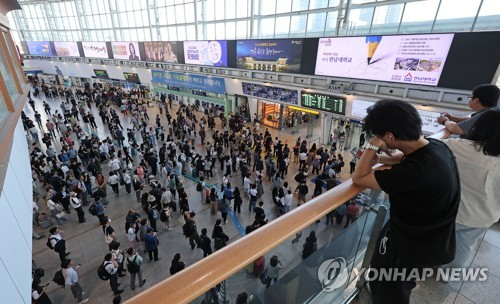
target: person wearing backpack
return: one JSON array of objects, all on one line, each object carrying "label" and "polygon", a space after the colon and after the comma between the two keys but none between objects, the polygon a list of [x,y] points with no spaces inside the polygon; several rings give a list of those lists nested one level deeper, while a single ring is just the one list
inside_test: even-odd
[{"label": "person wearing backpack", "polygon": [[143,276],[141,266],[143,262],[143,258],[131,247],[127,249],[127,254],[130,256],[126,258],[126,267],[128,271],[130,274],[130,285],[132,290],[135,290],[135,281],[136,275],[137,275],[139,282],[139,287],[141,287],[145,284],[146,280],[147,279],[143,279]]},{"label": "person wearing backpack", "polygon": [[123,290],[118,289],[119,284],[118,281],[118,264],[114,259],[111,253],[107,253],[105,257],[104,261],[102,264],[103,267],[108,276],[110,282],[110,286],[115,296],[123,293]]},{"label": "person wearing backpack", "polygon": [[61,233],[64,232],[57,227],[53,227],[49,230],[50,234],[50,235],[46,244],[51,249],[57,252],[62,263],[66,258],[66,256],[70,254],[69,252],[66,252],[66,249],[65,240],[62,238]]},{"label": "person wearing backpack", "polygon": [[174,259],[172,261],[170,269],[170,274],[173,275],[176,273],[177,273],[185,268],[185,264],[182,260],[181,262],[181,256],[178,252],[174,255]]},{"label": "person wearing backpack", "polygon": [[78,301],[79,304],[86,303],[90,300],[87,298],[83,298],[83,291],[78,279],[78,275],[76,270],[79,268],[79,265],[74,264],[71,259],[66,259],[61,263],[62,273],[64,280],[64,285],[70,287],[74,298]]}]

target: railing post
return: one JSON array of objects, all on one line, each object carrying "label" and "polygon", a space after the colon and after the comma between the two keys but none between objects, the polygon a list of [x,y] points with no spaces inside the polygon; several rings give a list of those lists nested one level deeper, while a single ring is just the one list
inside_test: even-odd
[{"label": "railing post", "polygon": [[[360,269],[368,269],[372,258],[378,236],[379,236],[382,229],[387,211],[387,207],[381,204],[378,209],[374,211],[373,206],[371,211],[378,213],[374,222],[372,232],[366,249],[364,258]],[[357,280],[356,289],[360,290],[364,286],[366,282],[365,277],[365,273],[360,273],[361,277]]]}]

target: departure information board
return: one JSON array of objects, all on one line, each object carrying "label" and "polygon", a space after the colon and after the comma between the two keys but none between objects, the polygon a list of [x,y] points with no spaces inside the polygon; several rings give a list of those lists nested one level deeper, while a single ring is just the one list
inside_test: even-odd
[{"label": "departure information board", "polygon": [[346,100],[344,97],[328,95],[314,93],[310,93],[303,91],[301,93],[301,106],[317,110],[324,111],[345,115],[345,108]]}]

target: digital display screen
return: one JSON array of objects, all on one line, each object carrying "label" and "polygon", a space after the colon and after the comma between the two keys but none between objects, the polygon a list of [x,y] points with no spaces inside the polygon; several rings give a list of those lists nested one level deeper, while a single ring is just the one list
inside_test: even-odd
[{"label": "digital display screen", "polygon": [[177,46],[177,42],[144,42],[146,61],[158,62],[162,62],[177,63],[178,61]]},{"label": "digital display screen", "polygon": [[344,97],[329,95],[320,94],[314,93],[309,93],[302,90],[301,97],[301,106],[317,110],[330,112],[345,115],[345,110],[346,100]]},{"label": "digital display screen", "polygon": [[200,96],[207,96],[206,93],[207,92],[196,90],[192,90],[192,94]]},{"label": "digital display screen", "polygon": [[180,88],[175,86],[167,86],[167,89],[173,91],[180,91]]},{"label": "digital display screen", "polygon": [[106,70],[94,69],[94,72],[97,78],[105,79],[109,79],[109,78],[108,74]]},{"label": "digital display screen", "polygon": [[77,42],[54,42],[55,51],[57,55],[57,56],[74,57],[80,57],[80,54],[78,48]]},{"label": "digital display screen", "polygon": [[31,42],[27,41],[28,50],[30,55],[43,55],[52,56],[53,54],[50,44],[48,41],[39,41]]},{"label": "digital display screen", "polygon": [[269,99],[282,102],[291,103],[297,105],[298,103],[298,91],[289,89],[275,87],[257,84],[249,83],[242,82],[243,94],[257,97]]},{"label": "digital display screen", "polygon": [[138,61],[141,60],[140,55],[138,42],[111,42],[112,51],[114,59],[134,60]]},{"label": "digital display screen", "polygon": [[255,70],[269,71],[286,72],[294,72],[298,73],[300,70],[303,41],[302,39],[278,39],[276,40],[238,40],[236,44],[237,60],[237,68]]},{"label": "digital display screen", "polygon": [[360,37],[319,38],[315,75],[319,75],[403,83],[436,86],[438,82],[452,42],[454,34],[427,34],[423,35],[366,36]]},{"label": "digital display screen", "polygon": [[127,82],[133,83],[140,84],[140,82],[138,74],[135,73],[123,72],[124,77]]},{"label": "digital display screen", "polygon": [[219,40],[214,40],[212,41],[187,41],[183,42],[184,50],[185,64],[191,64],[213,66],[228,67],[227,52],[227,42]]},{"label": "digital display screen", "polygon": [[370,106],[374,105],[375,102],[354,99],[352,103],[352,108],[351,115],[355,117],[362,118],[363,118],[367,115],[367,111],[366,111]]},{"label": "digital display screen", "polygon": [[108,55],[108,50],[106,44],[106,42],[82,42],[82,45],[85,57],[96,58],[109,58]]}]

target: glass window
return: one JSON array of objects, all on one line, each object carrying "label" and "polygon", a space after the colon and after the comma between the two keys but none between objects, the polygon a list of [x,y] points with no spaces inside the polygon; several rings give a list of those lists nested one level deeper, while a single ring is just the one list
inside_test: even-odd
[{"label": "glass window", "polygon": [[276,0],[261,0],[263,1],[257,1],[256,4],[257,5],[261,4],[260,5],[260,15],[270,15],[275,14],[276,10]]},{"label": "glass window", "polygon": [[22,77],[22,72],[19,68],[18,56],[17,51],[14,46],[14,45],[10,43],[12,38],[10,34],[7,32],[3,32],[3,36],[7,45],[8,50],[10,55],[10,57],[13,61],[14,68],[17,78],[20,83],[23,83],[24,81]]},{"label": "glass window", "polygon": [[168,28],[166,27],[161,27],[160,30],[160,40],[163,41],[169,41],[168,30]]},{"label": "glass window", "polygon": [[309,9],[315,9],[326,8],[328,5],[329,0],[310,0],[309,7]]},{"label": "glass window", "polygon": [[476,31],[485,31],[500,30],[500,7],[497,0],[483,0],[482,6],[475,24],[474,29]]},{"label": "glass window", "polygon": [[[184,13],[186,23],[194,23],[195,21],[195,16],[194,3],[189,3],[185,5],[185,15]],[[198,7],[198,9],[201,9],[201,7]]]},{"label": "glass window", "polygon": [[186,40],[196,40],[196,29],[194,25],[187,25],[186,28]]},{"label": "glass window", "polygon": [[177,39],[180,41],[185,41],[186,39],[186,31],[185,26],[177,26]]},{"label": "glass window", "polygon": [[96,29],[100,29],[101,27],[101,19],[100,15],[94,15],[94,18],[93,16],[95,27]]},{"label": "glass window", "polygon": [[480,0],[442,0],[433,30],[433,32],[463,31],[471,28],[478,9],[479,8]]},{"label": "glass window", "polygon": [[177,34],[176,27],[170,27],[168,28],[169,34],[169,41],[175,41],[179,40],[177,38]]},{"label": "glass window", "polygon": [[235,0],[226,0],[225,3],[225,18],[228,19],[234,19],[236,15],[235,8]]},{"label": "glass window", "polygon": [[[157,9],[158,13],[158,18],[157,25],[166,25],[167,23],[167,11],[165,7],[161,7]],[[155,16],[154,11],[152,8],[150,11],[151,15],[152,14],[151,16]]]},{"label": "glass window", "polygon": [[220,6],[217,6],[217,9],[215,11],[215,20],[223,20],[224,18],[225,12],[223,6],[223,0],[221,4],[220,2]]},{"label": "glass window", "polygon": [[376,7],[372,25],[371,34],[382,34],[397,33],[404,5],[402,4],[397,4],[395,5],[391,5]]},{"label": "glass window", "polygon": [[211,40],[215,39],[216,36],[215,31],[215,24],[211,23],[213,24],[207,24],[206,27],[206,34],[204,39]]},{"label": "glass window", "polygon": [[292,11],[301,11],[306,10],[308,9],[309,1],[310,0],[293,0]]},{"label": "glass window", "polygon": [[268,18],[260,20],[260,29],[259,38],[272,38],[274,37],[275,19],[276,18]]},{"label": "glass window", "polygon": [[181,24],[181,23],[185,23],[184,12],[184,5],[178,5],[176,6],[175,7],[176,19],[176,23]]},{"label": "glass window", "polygon": [[355,9],[350,12],[349,17],[349,24],[350,30],[349,34],[356,35],[361,35],[368,34],[373,13],[374,9],[373,6],[369,8]]},{"label": "glass window", "polygon": [[215,39],[225,39],[225,23],[223,22],[216,24],[216,28]]},{"label": "glass window", "polygon": [[288,37],[288,36],[290,29],[290,16],[283,16],[285,17],[280,17],[276,18],[275,37],[278,38],[283,38]]},{"label": "glass window", "polygon": [[205,11],[204,20],[207,21],[211,21],[215,20],[215,19],[214,0],[206,0],[205,5]]},{"label": "glass window", "polygon": [[406,3],[403,16],[399,29],[399,33],[427,33],[431,31],[432,23],[435,17],[437,8],[439,4],[439,0],[429,0],[425,1]]},{"label": "glass window", "polygon": [[247,0],[239,0],[237,1],[236,12],[236,16],[237,18],[248,17],[249,15],[249,10],[248,8],[249,4]]},{"label": "glass window", "polygon": [[291,11],[292,1],[293,0],[280,0],[279,2],[278,0],[278,4],[276,8],[276,12],[277,14],[282,13],[287,13]]},{"label": "glass window", "polygon": [[[304,37],[306,28],[306,22],[307,16],[305,15],[298,15],[296,16],[292,16],[291,19],[290,33],[290,37]],[[298,0],[293,0],[296,1]]]},{"label": "glass window", "polygon": [[330,36],[335,35],[336,31],[337,24],[338,12],[334,11],[336,12],[328,12],[327,15],[326,28],[325,26],[324,36]]},{"label": "glass window", "polygon": [[322,36],[324,30],[326,18],[326,13],[320,13],[316,14],[309,14],[308,19],[306,36],[309,37],[315,37]]},{"label": "glass window", "polygon": [[249,26],[248,27],[249,21],[239,21],[235,24],[237,24],[236,38],[239,39],[244,39],[248,38]]},{"label": "glass window", "polygon": [[235,39],[236,37],[236,31],[235,22],[226,22],[226,27],[225,25],[226,32],[225,39],[229,40],[231,39]]},{"label": "glass window", "polygon": [[176,16],[174,7],[169,7],[165,10],[167,10],[167,24],[176,24]]}]

